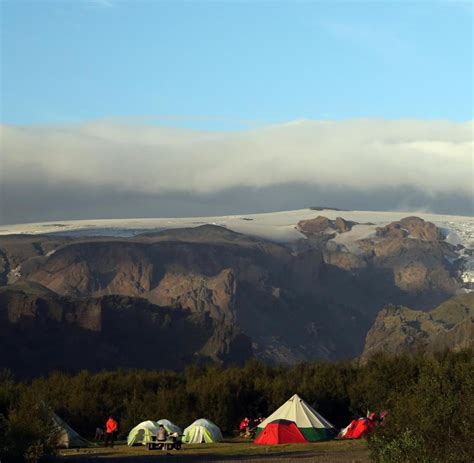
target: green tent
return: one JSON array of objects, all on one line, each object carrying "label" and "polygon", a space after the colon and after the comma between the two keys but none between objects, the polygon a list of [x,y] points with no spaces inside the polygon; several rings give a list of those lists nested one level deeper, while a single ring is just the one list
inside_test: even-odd
[{"label": "green tent", "polygon": [[272,421],[281,419],[293,421],[308,441],[315,441],[328,440],[333,438],[338,434],[333,425],[306,403],[302,398],[295,394],[286,402],[258,426],[257,431],[257,435]]},{"label": "green tent", "polygon": [[158,425],[154,422],[150,420],[139,423],[129,433],[127,439],[127,445],[130,446],[143,444],[144,445],[151,441],[151,436],[156,435],[158,431]]},{"label": "green tent", "polygon": [[217,442],[222,441],[223,437],[219,427],[210,421],[206,419],[198,419],[185,429],[183,435],[183,442],[188,444],[197,443],[213,443]]}]

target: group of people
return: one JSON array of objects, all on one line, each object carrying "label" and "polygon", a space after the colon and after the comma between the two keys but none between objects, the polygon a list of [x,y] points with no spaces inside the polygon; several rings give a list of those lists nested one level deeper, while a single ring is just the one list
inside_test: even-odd
[{"label": "group of people", "polygon": [[113,448],[117,433],[119,428],[118,423],[113,417],[114,416],[109,416],[104,429],[104,427],[96,427],[95,440],[100,440],[104,439],[104,444],[106,448],[110,442],[111,449]]},{"label": "group of people", "polygon": [[246,417],[241,421],[239,426],[240,436],[243,437],[252,437],[252,435],[258,425],[265,420],[265,418],[260,416],[261,417],[256,418],[252,420],[250,418]]}]

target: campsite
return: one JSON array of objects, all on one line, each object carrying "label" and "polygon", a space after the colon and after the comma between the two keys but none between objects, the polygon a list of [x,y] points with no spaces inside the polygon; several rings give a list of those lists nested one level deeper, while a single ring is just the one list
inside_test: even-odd
[{"label": "campsite", "polygon": [[[90,462],[98,458],[107,461],[237,461],[392,462],[401,463],[415,459],[423,463],[470,463],[474,457],[472,441],[474,404],[473,351],[468,350],[427,357],[423,355],[375,356],[366,363],[358,365],[350,362],[313,362],[290,367],[273,367],[252,361],[241,367],[200,366],[187,368],[184,372],[132,370],[94,373],[84,371],[74,375],[59,373],[27,382],[18,381],[5,371],[0,376],[0,426],[2,461],[23,461],[21,455],[30,454],[28,461]],[[103,426],[111,414],[118,422],[117,441],[113,448],[104,446],[104,438],[94,439],[97,426]],[[175,434],[182,444],[179,450],[165,447],[165,452],[157,446],[151,451],[147,442],[155,442],[161,424],[170,438]],[[248,420],[251,433],[238,428]]]},{"label": "campsite", "polygon": [[[298,394],[294,394],[267,418],[253,428],[247,439],[241,437],[225,440],[219,427],[208,419],[202,418],[196,420],[183,430],[168,419],[148,420],[140,423],[130,430],[125,443],[112,446],[99,442],[90,442],[84,439],[51,410],[45,408],[45,412],[52,417],[58,438],[58,446],[69,449],[59,452],[59,461],[82,462],[91,461],[98,457],[113,461],[128,459],[135,461],[149,461],[159,458],[168,461],[276,461],[292,461],[296,458],[300,461],[351,461],[359,463],[369,462],[366,443],[362,441],[355,444],[348,440],[329,442],[339,436],[336,428],[301,398]],[[160,427],[167,435],[160,444]],[[166,452],[149,453],[157,448]],[[315,443],[322,444],[315,447]]]}]

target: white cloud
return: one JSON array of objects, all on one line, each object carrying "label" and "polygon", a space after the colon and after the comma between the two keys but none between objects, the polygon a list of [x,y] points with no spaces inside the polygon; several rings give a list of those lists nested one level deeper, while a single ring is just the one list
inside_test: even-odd
[{"label": "white cloud", "polygon": [[197,194],[218,192],[228,188],[247,186],[260,188],[291,182],[313,185],[363,189],[414,186],[429,194],[453,192],[471,196],[473,192],[473,122],[460,123],[443,121],[398,120],[394,121],[368,119],[345,121],[300,121],[237,132],[213,132],[105,122],[53,127],[31,126],[1,126],[2,173],[10,182],[31,180],[50,185],[67,185],[72,182],[85,187],[105,187],[119,191],[153,194],[175,192]]}]

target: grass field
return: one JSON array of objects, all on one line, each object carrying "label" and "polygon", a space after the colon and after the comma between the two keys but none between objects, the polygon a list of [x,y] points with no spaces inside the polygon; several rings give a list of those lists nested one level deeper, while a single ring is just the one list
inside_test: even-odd
[{"label": "grass field", "polygon": [[59,462],[64,463],[86,463],[103,459],[104,463],[125,462],[147,463],[152,461],[163,462],[224,462],[237,461],[241,463],[248,462],[269,462],[288,463],[292,462],[303,463],[370,463],[369,454],[365,440],[352,441],[342,440],[305,444],[295,444],[268,446],[254,445],[250,442],[234,439],[215,444],[204,444],[184,445],[181,451],[174,451],[148,450],[145,446],[129,447],[121,442],[112,449],[101,447],[89,449],[73,449],[61,451]]}]

